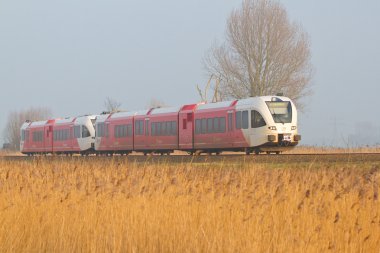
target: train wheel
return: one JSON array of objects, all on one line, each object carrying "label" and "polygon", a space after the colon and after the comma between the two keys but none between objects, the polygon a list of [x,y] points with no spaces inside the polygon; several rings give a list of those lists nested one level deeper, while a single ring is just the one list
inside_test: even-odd
[{"label": "train wheel", "polygon": [[247,148],[245,151],[246,156],[247,155],[250,155],[251,154],[251,150]]},{"label": "train wheel", "polygon": [[257,156],[258,155],[260,154],[260,151],[256,149],[254,152]]}]

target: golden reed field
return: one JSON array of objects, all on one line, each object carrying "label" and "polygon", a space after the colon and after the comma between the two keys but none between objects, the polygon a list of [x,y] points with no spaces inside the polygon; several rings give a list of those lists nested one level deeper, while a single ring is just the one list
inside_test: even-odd
[{"label": "golden reed field", "polygon": [[0,158],[0,252],[380,252],[380,201],[379,196],[380,162],[358,163],[343,163],[329,164],[319,160],[313,163],[259,164],[244,162],[234,164],[225,162],[212,164],[202,163],[133,163],[120,159],[49,159],[42,157],[27,161],[10,161]]}]

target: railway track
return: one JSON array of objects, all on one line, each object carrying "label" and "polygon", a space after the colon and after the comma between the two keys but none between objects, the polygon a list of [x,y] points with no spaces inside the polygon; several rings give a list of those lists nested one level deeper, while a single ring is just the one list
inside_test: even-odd
[{"label": "railway track", "polygon": [[351,163],[354,162],[358,163],[363,162],[380,162],[380,153],[346,153],[344,154],[293,154],[271,155],[248,155],[250,156],[239,154],[217,155],[203,155],[199,156],[181,155],[162,156],[158,155],[145,156],[141,155],[117,156],[74,156],[70,157],[66,156],[36,156],[32,157],[24,156],[4,156],[0,157],[0,160],[11,161],[33,161],[37,160],[60,161],[65,161],[69,160],[78,161],[85,160],[98,161],[111,161],[111,160],[132,162],[141,163],[221,163],[219,162],[232,163],[248,162],[255,163],[272,163],[276,164],[281,163],[302,163],[319,162],[338,163],[347,162]]}]

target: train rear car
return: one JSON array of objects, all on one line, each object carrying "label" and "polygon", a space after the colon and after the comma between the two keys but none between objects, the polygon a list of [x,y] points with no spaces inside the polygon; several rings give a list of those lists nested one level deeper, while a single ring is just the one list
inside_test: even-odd
[{"label": "train rear car", "polygon": [[80,116],[80,117],[60,119],[54,119],[45,121],[31,122],[25,122],[21,128],[21,139],[20,144],[21,152],[28,155],[41,154],[71,154],[75,153],[84,154],[88,154],[93,152],[94,148],[95,129],[93,124],[96,116]]}]

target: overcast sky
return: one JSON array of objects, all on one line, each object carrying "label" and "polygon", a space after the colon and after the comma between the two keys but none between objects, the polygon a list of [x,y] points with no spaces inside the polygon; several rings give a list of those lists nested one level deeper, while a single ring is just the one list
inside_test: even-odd
[{"label": "overcast sky", "polygon": [[[199,101],[196,89],[196,84],[205,84],[208,78],[203,70],[202,57],[215,40],[221,41],[224,36],[226,20],[233,9],[240,6],[241,0],[193,0],[189,1],[167,0],[158,1],[100,0],[0,0],[0,129],[4,128],[9,111],[26,109],[33,106],[50,107],[56,117],[72,116],[100,112],[104,109],[104,101],[107,96],[120,101],[124,109],[132,110],[145,108],[153,97],[173,106]],[[304,145],[355,145],[359,139],[362,144],[380,143],[380,118],[377,110],[380,106],[379,94],[380,88],[380,1],[373,0],[361,1],[320,1],[282,0],[291,20],[300,23],[309,34],[312,45],[312,62],[315,68],[314,78],[312,82],[314,93],[308,100],[305,112],[299,115],[300,129]]]}]

